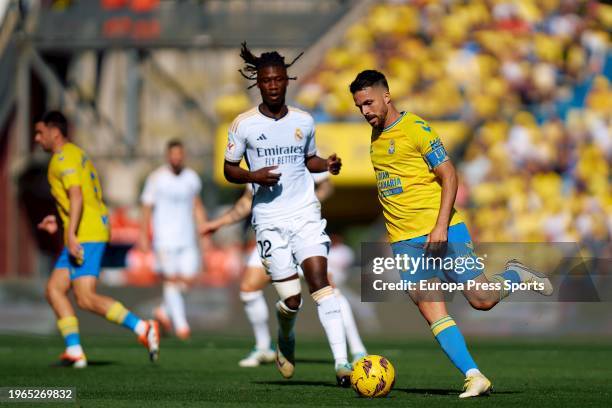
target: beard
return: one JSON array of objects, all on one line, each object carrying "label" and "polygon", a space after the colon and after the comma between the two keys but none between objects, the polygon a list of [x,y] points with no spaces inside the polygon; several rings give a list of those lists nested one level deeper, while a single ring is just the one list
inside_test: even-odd
[{"label": "beard", "polygon": [[176,174],[176,175],[180,174],[183,169],[183,165],[177,165],[171,164],[170,166],[174,174]]},{"label": "beard", "polygon": [[377,130],[381,130],[384,129],[384,125],[385,121],[384,119],[385,115],[369,115],[365,117],[371,127]]}]

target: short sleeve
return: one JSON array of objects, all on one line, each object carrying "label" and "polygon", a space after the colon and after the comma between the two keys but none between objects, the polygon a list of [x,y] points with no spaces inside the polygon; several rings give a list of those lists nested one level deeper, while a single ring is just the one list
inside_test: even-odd
[{"label": "short sleeve", "polygon": [[421,154],[430,169],[434,169],[441,164],[449,160],[449,158],[440,138],[427,122],[420,120],[416,120],[413,125],[412,132],[416,141],[416,145],[417,149]]},{"label": "short sleeve", "polygon": [[225,160],[235,163],[239,163],[241,161],[246,150],[246,138],[242,136],[238,129],[238,125],[234,122],[230,128],[228,132],[228,139],[226,148],[225,153]]},{"label": "short sleeve", "polygon": [[306,148],[305,153],[306,157],[308,157],[313,156],[317,154],[316,140],[315,135],[316,131],[315,130],[314,122],[309,123],[309,128],[307,132]]},{"label": "short sleeve", "polygon": [[192,172],[193,178],[193,183],[194,195],[199,195],[202,189],[202,186],[201,181],[199,177],[195,171]]},{"label": "short sleeve", "polygon": [[141,195],[141,202],[142,204],[151,206],[154,205],[155,196],[156,182],[155,183],[156,177],[156,171],[147,177],[143,191]]},{"label": "short sleeve", "polygon": [[58,165],[59,177],[62,183],[64,189],[67,190],[73,186],[79,186],[82,184],[82,180],[81,176],[82,168],[81,162],[78,157],[74,154],[66,154],[59,160]]}]

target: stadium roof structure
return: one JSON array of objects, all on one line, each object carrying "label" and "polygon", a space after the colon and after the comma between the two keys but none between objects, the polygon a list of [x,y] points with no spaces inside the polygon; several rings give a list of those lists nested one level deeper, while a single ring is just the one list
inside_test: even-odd
[{"label": "stadium roof structure", "polygon": [[39,9],[35,28],[29,35],[29,39],[35,48],[42,50],[72,51],[80,49],[133,48],[157,48],[161,47],[180,48],[236,47],[246,39],[251,46],[284,47],[305,47],[311,44],[336,22],[355,4],[357,0],[294,0],[290,2],[271,0],[145,1],[131,2],[119,0],[65,1]]}]

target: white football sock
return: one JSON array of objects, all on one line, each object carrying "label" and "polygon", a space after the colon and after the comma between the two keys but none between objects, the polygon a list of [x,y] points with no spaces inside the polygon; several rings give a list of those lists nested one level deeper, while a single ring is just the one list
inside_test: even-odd
[{"label": "white football sock", "polygon": [[66,353],[71,356],[74,357],[78,357],[85,353],[83,353],[83,351],[82,346],[79,344],[75,344],[77,345],[73,345],[66,347]]},{"label": "white football sock", "polygon": [[334,292],[338,300],[349,348],[352,355],[355,355],[359,353],[365,353],[366,351],[365,347],[362,341],[354,318],[350,304],[343,294],[336,288]]},{"label": "white football sock", "polygon": [[337,298],[331,286],[327,286],[311,294],[317,306],[317,309],[320,321],[326,334],[336,365],[344,364],[348,363],[346,340],[345,331],[342,318],[341,309]]},{"label": "white football sock", "polygon": [[466,375],[466,377],[468,377],[476,375],[481,374],[481,373],[478,369],[474,368],[467,370]]},{"label": "white football sock", "polygon": [[244,309],[248,319],[253,329],[256,344],[255,347],[260,350],[270,350],[271,340],[268,324],[268,315],[269,317],[268,307],[264,297],[263,291],[259,290],[254,292],[240,292],[240,298],[244,304]]},{"label": "white football sock", "polygon": [[148,323],[141,319],[136,325],[133,331],[136,335],[141,336],[145,335],[149,327]]},{"label": "white football sock", "polygon": [[184,300],[179,286],[173,283],[165,283],[163,289],[164,302],[167,309],[169,309],[171,319],[176,331],[190,329],[186,319]]}]

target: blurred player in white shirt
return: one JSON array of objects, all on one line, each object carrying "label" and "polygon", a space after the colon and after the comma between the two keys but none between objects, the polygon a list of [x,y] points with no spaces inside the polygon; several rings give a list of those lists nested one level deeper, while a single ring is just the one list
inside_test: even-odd
[{"label": "blurred player in white shirt", "polygon": [[152,219],[153,247],[156,257],[157,265],[163,276],[163,302],[155,311],[155,316],[168,331],[173,324],[176,335],[182,339],[188,339],[190,335],[190,328],[186,318],[185,307],[183,295],[193,283],[201,267],[201,258],[197,229],[206,222],[206,213],[199,195],[201,191],[201,182],[196,172],[185,166],[185,152],[182,142],[173,139],[167,145],[167,162],[148,175],[141,198],[142,206],[142,218],[140,240],[140,247],[144,252],[150,249],[148,231]]},{"label": "blurred player in white shirt", "polygon": [[[263,363],[269,363],[274,361],[275,355],[272,345],[268,322],[269,313],[263,290],[272,280],[266,273],[256,245],[248,254],[245,270],[240,283],[240,297],[244,305],[245,312],[254,332],[255,340],[255,346],[246,358],[239,361],[240,367],[256,367]],[[335,291],[339,301],[348,343],[354,361],[364,356],[366,352],[355,323],[349,302],[337,287],[346,281],[346,269],[352,265],[354,257],[352,250],[344,244],[336,245],[332,244],[328,256],[329,281],[336,284]],[[222,227],[236,223],[244,219],[251,213],[252,197],[252,188],[248,185],[243,194],[229,210],[219,217],[204,224],[201,233],[212,233]],[[315,184],[315,192],[317,199],[321,202],[325,201],[333,192],[333,186],[329,179],[329,173],[312,173]]]}]

